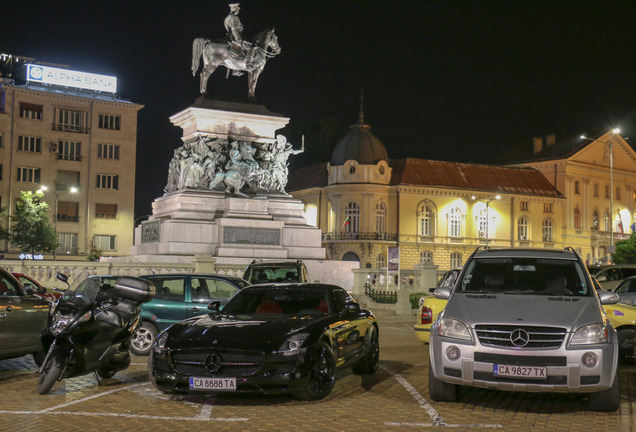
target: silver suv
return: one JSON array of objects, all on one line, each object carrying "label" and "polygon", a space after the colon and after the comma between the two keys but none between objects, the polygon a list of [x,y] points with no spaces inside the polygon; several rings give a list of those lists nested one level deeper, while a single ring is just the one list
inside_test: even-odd
[{"label": "silver suv", "polygon": [[462,385],[512,391],[543,392],[574,392],[587,393],[590,410],[615,411],[619,408],[618,365],[618,347],[616,333],[599,304],[612,304],[618,302],[618,295],[610,292],[596,292],[583,262],[573,249],[562,250],[526,249],[477,249],[467,261],[453,289],[442,287],[435,290],[435,297],[449,301],[432,326],[430,344],[429,392],[432,399],[438,401],[456,401]]}]

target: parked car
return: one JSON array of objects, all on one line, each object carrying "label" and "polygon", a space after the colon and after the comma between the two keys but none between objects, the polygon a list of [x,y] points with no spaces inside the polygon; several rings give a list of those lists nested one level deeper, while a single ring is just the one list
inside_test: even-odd
[{"label": "parked car", "polygon": [[62,295],[61,292],[57,292],[52,290],[49,290],[41,285],[40,283],[33,278],[27,275],[20,273],[15,273],[15,272],[11,274],[18,279],[22,285],[26,288],[32,288],[36,294],[38,294],[49,300],[54,301]]},{"label": "parked car", "polygon": [[590,273],[593,277],[594,276],[605,290],[612,291],[625,279],[632,276],[636,276],[636,265],[632,264],[619,264],[615,265],[602,266],[597,270]]},{"label": "parked car", "polygon": [[614,291],[619,297],[619,302],[630,305],[636,306],[636,276],[632,276],[625,279],[618,285]]},{"label": "parked car", "polygon": [[244,273],[243,278],[251,284],[282,282],[289,282],[308,283],[309,281],[307,269],[302,260],[253,260],[248,266]]},{"label": "parked car", "polygon": [[158,333],[173,324],[188,318],[208,312],[207,305],[212,301],[219,301],[221,306],[225,305],[238,291],[250,284],[241,278],[206,274],[158,274],[139,276],[152,282],[156,289],[155,297],[151,301],[142,304],[141,311],[142,326],[135,334],[131,342],[131,352],[138,355],[148,355]]},{"label": "parked car", "polygon": [[212,303],[210,313],[185,320],[170,327],[160,334],[150,355],[149,366],[150,378],[154,385],[163,392],[204,393],[236,392],[291,393],[300,399],[320,399],[326,397],[334,386],[337,367],[351,366],[354,373],[375,373],[379,363],[379,332],[377,320],[370,311],[360,307],[342,287],[325,284],[264,284],[245,287],[219,312]]},{"label": "parked car", "polygon": [[23,286],[15,277],[0,267],[0,360],[24,356],[32,353],[35,363],[40,365],[44,358],[44,352],[40,336],[46,327],[50,306],[49,302],[35,295],[37,289]]},{"label": "parked car", "polygon": [[[419,302],[418,318],[413,328],[416,338],[423,343],[429,343],[431,326],[439,313],[445,306],[448,300],[439,299],[432,295],[420,297]],[[432,292],[439,287],[445,287],[452,288],[462,268],[447,271],[440,279],[436,287],[429,290]]]},{"label": "parked car", "polygon": [[596,290],[580,256],[572,248],[564,250],[544,249],[479,249],[471,255],[453,290],[441,287],[434,292],[436,297],[449,301],[431,328],[429,376],[429,395],[436,401],[457,401],[459,387],[465,385],[511,391],[587,393],[590,410],[615,411],[620,407],[618,376],[618,344],[616,332],[599,305],[617,304],[618,296],[614,293]]}]

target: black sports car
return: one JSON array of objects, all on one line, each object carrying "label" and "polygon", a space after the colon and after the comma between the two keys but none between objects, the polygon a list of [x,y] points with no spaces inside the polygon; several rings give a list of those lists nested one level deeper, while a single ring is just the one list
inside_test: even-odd
[{"label": "black sports car", "polygon": [[334,385],[336,367],[352,366],[353,373],[375,373],[379,362],[379,331],[375,316],[368,310],[362,309],[345,290],[337,286],[324,284],[274,284],[251,286],[241,289],[220,312],[218,302],[210,302],[211,313],[187,319],[171,326],[158,336],[149,359],[149,374],[154,385],[161,391],[199,393],[236,392],[291,393],[300,399],[322,399],[330,393]]}]

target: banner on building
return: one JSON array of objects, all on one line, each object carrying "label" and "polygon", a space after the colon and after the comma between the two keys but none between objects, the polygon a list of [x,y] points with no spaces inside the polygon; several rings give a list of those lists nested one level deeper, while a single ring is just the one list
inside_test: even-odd
[{"label": "banner on building", "polygon": [[388,270],[391,271],[399,271],[399,248],[398,246],[394,246],[392,247],[388,247]]}]

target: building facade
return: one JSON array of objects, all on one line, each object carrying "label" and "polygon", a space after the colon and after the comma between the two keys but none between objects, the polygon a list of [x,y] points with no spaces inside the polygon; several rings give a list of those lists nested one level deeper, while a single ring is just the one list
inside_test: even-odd
[{"label": "building facade", "polygon": [[383,144],[370,131],[361,114],[359,121],[335,148],[330,162],[303,168],[291,174],[287,190],[305,203],[305,215],[310,222],[321,228],[328,260],[359,260],[362,268],[387,268],[388,247],[399,246],[401,269],[411,269],[421,262],[431,262],[443,270],[460,266],[478,246],[516,246],[562,248],[568,246],[567,227],[563,223],[569,204],[565,196],[537,169],[526,167],[510,167],[446,162],[411,158],[389,159]]},{"label": "building facade", "polygon": [[[61,246],[50,257],[76,259],[96,250],[107,256],[128,255],[133,242],[134,200],[137,133],[137,115],[142,106],[120,98],[113,92],[79,88],[70,80],[68,84],[35,82],[26,79],[23,68],[10,78],[0,76],[0,201],[10,218],[22,191],[35,191],[46,187],[44,199],[50,206],[50,214]],[[5,241],[1,248],[6,258],[16,256],[21,252]],[[71,76],[74,71],[50,67],[52,76],[61,70],[62,76]],[[42,69],[34,69],[33,75],[41,74]]]}]

